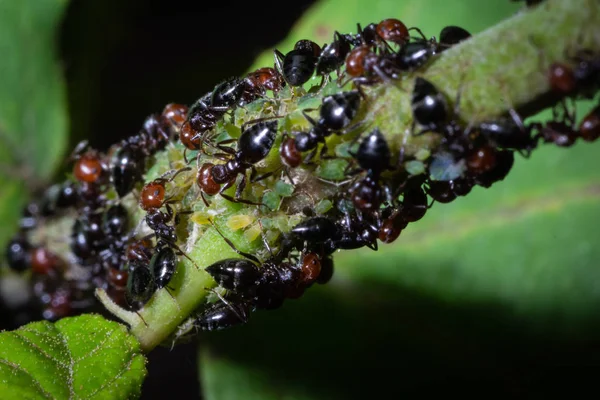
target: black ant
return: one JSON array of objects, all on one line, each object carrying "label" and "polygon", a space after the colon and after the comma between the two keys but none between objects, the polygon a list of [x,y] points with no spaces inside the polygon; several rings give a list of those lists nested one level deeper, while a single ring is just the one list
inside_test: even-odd
[{"label": "black ant", "polygon": [[321,53],[321,48],[314,42],[307,40],[300,40],[295,45],[293,50],[284,55],[279,50],[274,50],[275,65],[289,85],[295,87],[300,86],[307,82],[312,76],[315,70],[318,59]]},{"label": "black ant", "polygon": [[[318,121],[313,120],[304,110],[303,112],[304,116],[313,127],[307,132],[298,132],[294,133],[295,148],[301,152],[315,150],[320,142],[324,144],[321,154],[326,152],[325,138],[334,133],[341,134],[351,128],[350,124],[358,112],[360,105],[360,98],[361,96],[359,91],[349,91],[324,97],[319,112],[320,117]],[[307,158],[312,158],[313,154]]]},{"label": "black ant", "polygon": [[[239,198],[245,187],[247,178],[245,173],[248,169],[252,170],[250,181],[254,180],[255,170],[254,164],[265,158],[270,151],[275,141],[278,125],[277,121],[270,121],[258,120],[252,121],[253,125],[246,129],[247,123],[242,126],[242,133],[238,141],[237,150],[217,144],[217,148],[227,154],[217,154],[216,157],[232,157],[224,164],[215,165],[211,163],[206,163],[199,167],[197,183],[201,190],[201,197],[208,207],[208,202],[204,196],[205,193],[209,195],[218,194],[230,201],[255,205],[260,204]],[[236,177],[242,173],[242,179],[238,185],[234,198],[223,193],[235,183]]]},{"label": "black ant", "polygon": [[349,190],[350,195],[356,208],[362,211],[372,211],[377,210],[380,206],[382,201],[383,195],[379,182],[380,175],[385,170],[390,169],[390,149],[384,137],[379,128],[375,128],[371,133],[362,140],[356,153],[352,155],[358,162],[361,171],[366,171],[365,176],[354,183]]},{"label": "black ant", "polygon": [[180,129],[185,120],[188,109],[183,105],[171,103],[166,106],[161,115],[152,115],[147,118],[141,132],[123,141],[116,151],[111,163],[111,181],[118,195],[122,198],[132,190],[136,183],[142,180],[142,176],[145,171],[147,157],[162,149],[170,139],[173,133]]}]

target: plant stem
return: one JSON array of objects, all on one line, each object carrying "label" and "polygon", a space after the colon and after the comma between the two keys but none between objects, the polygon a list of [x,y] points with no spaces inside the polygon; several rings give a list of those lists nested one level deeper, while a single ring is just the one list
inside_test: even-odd
[{"label": "plant stem", "polygon": [[[600,54],[600,0],[548,0],[537,7],[526,10],[459,45],[444,52],[418,73],[409,75],[394,83],[384,83],[367,89],[367,99],[360,116],[366,123],[361,129],[378,126],[384,134],[394,155],[403,148],[405,155],[430,154],[440,140],[437,134],[411,136],[412,118],[410,100],[415,76],[423,76],[434,83],[446,96],[452,106],[460,91],[460,117],[465,124],[498,117],[513,108],[530,115],[556,99],[549,95],[547,72],[551,62],[571,62],[570,58],[581,49]],[[114,305],[100,289],[98,297],[112,312],[128,324],[144,350],[148,351],[168,338],[193,311],[206,301],[207,288],[213,288],[216,284],[203,268],[219,260],[230,257],[239,257],[214,231],[189,220],[187,242],[184,249],[194,261],[196,266],[182,256],[176,275],[169,285],[174,288],[170,293],[166,290],[159,290],[138,314],[123,310]],[[260,214],[260,218],[284,216],[288,219],[282,229],[289,228],[302,217],[300,211],[306,205],[314,207],[320,199],[331,197],[341,188],[315,179],[314,174],[306,174],[305,181],[296,186],[296,193],[306,192],[307,196],[295,195],[290,200],[285,213],[280,210]],[[219,210],[216,217],[220,227],[233,216],[257,215],[256,207],[230,203],[217,197],[212,199],[211,210]],[[294,97],[290,100],[276,102],[272,115],[287,115],[287,130],[290,126],[307,125],[303,119],[291,116],[300,108],[306,108],[308,104],[298,105],[308,97]],[[251,240],[244,241],[244,235],[239,232],[224,229],[224,233],[232,239],[236,245],[246,251],[265,251]],[[194,199],[191,203],[194,211],[203,211],[193,179],[184,185]],[[156,155],[157,164],[173,168],[173,148]],[[273,150],[262,169],[270,172],[279,166],[278,150]],[[328,142],[329,149],[353,139],[355,135],[331,136]],[[246,120],[261,117],[264,107],[257,113],[240,111]],[[151,180],[165,170],[157,167],[147,175],[146,180]],[[315,101],[320,104],[319,94]]]}]

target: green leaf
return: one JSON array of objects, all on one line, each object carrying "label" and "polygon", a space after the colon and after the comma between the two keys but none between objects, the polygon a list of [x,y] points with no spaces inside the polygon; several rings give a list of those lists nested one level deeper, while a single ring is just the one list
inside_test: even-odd
[{"label": "green leaf", "polygon": [[[600,321],[600,272],[598,268],[600,227],[600,161],[597,156],[600,144],[579,143],[568,150],[545,144],[528,159],[516,155],[515,165],[509,176],[489,189],[479,188],[450,204],[435,204],[422,220],[410,225],[393,244],[382,245],[377,253],[367,249],[340,253],[335,257],[336,272],[327,286],[311,288],[300,301],[288,301],[280,311],[255,313],[246,327],[204,335],[200,356],[200,380],[207,399],[322,399],[397,398],[400,394],[420,396],[453,387],[463,389],[484,380],[500,386],[520,376],[507,376],[501,366],[598,362],[598,356],[580,351],[596,340]],[[276,47],[285,52],[300,38],[317,38],[317,42],[329,41],[333,30],[354,31],[356,22],[366,23],[397,16],[409,26],[419,26],[428,36],[436,35],[444,25],[460,25],[475,33],[511,15],[520,5],[502,0],[482,2],[471,0],[450,3],[443,0],[356,2],[330,0],[311,9],[293,30],[294,34]],[[268,51],[254,66],[270,65],[272,56]],[[583,116],[590,103],[579,106],[578,115]]]},{"label": "green leaf", "polygon": [[68,120],[66,102],[66,92],[60,64],[56,58],[57,51],[56,32],[67,4],[67,0],[0,0],[0,96],[0,161],[0,207],[4,230],[0,230],[0,245],[13,231],[22,205],[27,195],[26,190],[50,179],[63,158],[67,140]]},{"label": "green leaf", "polygon": [[95,315],[82,315],[84,316],[63,319],[54,324],[47,322],[37,322],[29,324],[15,331],[0,333],[0,391],[3,399],[59,398],[114,399],[139,398],[141,384],[146,374],[145,357],[141,354],[138,343],[134,337],[130,335],[124,326]]}]

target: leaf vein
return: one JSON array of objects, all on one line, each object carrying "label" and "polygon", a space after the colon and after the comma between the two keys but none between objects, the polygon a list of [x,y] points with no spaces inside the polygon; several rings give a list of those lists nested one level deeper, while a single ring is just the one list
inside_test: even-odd
[{"label": "leaf vein", "polygon": [[41,384],[36,377],[35,377],[28,371],[24,369],[19,365],[6,360],[0,358],[0,363],[1,363],[29,377],[36,388],[45,398],[50,399],[54,398],[49,393],[44,390]]},{"label": "leaf vein", "polygon": [[13,336],[17,337],[23,344],[28,346],[32,348],[50,360],[53,361],[60,366],[64,368],[69,368],[66,364],[57,358],[48,353],[35,343],[26,337],[22,335],[17,331]]}]

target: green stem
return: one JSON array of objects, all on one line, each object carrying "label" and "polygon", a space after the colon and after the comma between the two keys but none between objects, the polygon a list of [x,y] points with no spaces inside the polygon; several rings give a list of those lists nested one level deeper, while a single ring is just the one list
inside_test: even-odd
[{"label": "green stem", "polygon": [[[548,0],[536,8],[524,11],[442,54],[430,63],[427,69],[401,79],[395,84],[380,84],[368,90],[367,106],[359,117],[367,121],[366,127],[379,126],[396,155],[402,146],[406,155],[427,154],[434,150],[439,138],[434,133],[415,137],[410,135],[411,119],[410,96],[415,75],[421,75],[432,81],[447,97],[452,105],[460,89],[460,116],[465,123],[498,117],[511,108],[526,110],[528,115],[540,107],[541,101],[548,93],[547,69],[551,62],[570,62],[569,57],[584,48],[600,54],[600,0]],[[98,291],[99,298],[116,315],[131,326],[131,331],[139,340],[143,349],[148,351],[167,339],[190,315],[193,311],[206,301],[207,289],[217,285],[203,269],[215,261],[230,257],[238,257],[212,228],[193,222],[193,217],[188,223],[187,242],[181,247],[194,261],[196,266],[182,256],[176,275],[169,286],[175,288],[171,293],[160,289],[138,314],[125,311],[112,304],[102,291]],[[221,228],[233,215],[275,220],[270,231],[287,230],[301,219],[300,209],[306,205],[314,207],[318,200],[333,196],[339,187],[320,181],[312,174],[307,174],[304,181],[296,186],[295,196],[286,200],[285,210],[258,213],[256,207],[232,204],[217,197],[212,199],[211,211],[218,210],[217,222]],[[320,97],[316,96],[312,102],[305,97],[297,97],[261,108],[257,112],[238,110],[236,117],[247,120],[259,117],[270,106],[272,114],[288,116],[284,123],[285,129],[307,125],[295,110],[319,105]],[[167,169],[182,165],[180,151],[172,149],[157,155],[157,165],[145,179],[150,180]],[[199,198],[197,189],[192,178],[183,184],[180,196],[200,214],[206,211]],[[263,248],[253,243],[261,240],[246,240],[242,232],[223,228],[224,233],[243,251],[265,252]],[[279,166],[279,155],[273,150],[262,169],[268,171]],[[341,142],[351,140],[355,135],[333,136],[328,144],[331,149]]]}]

